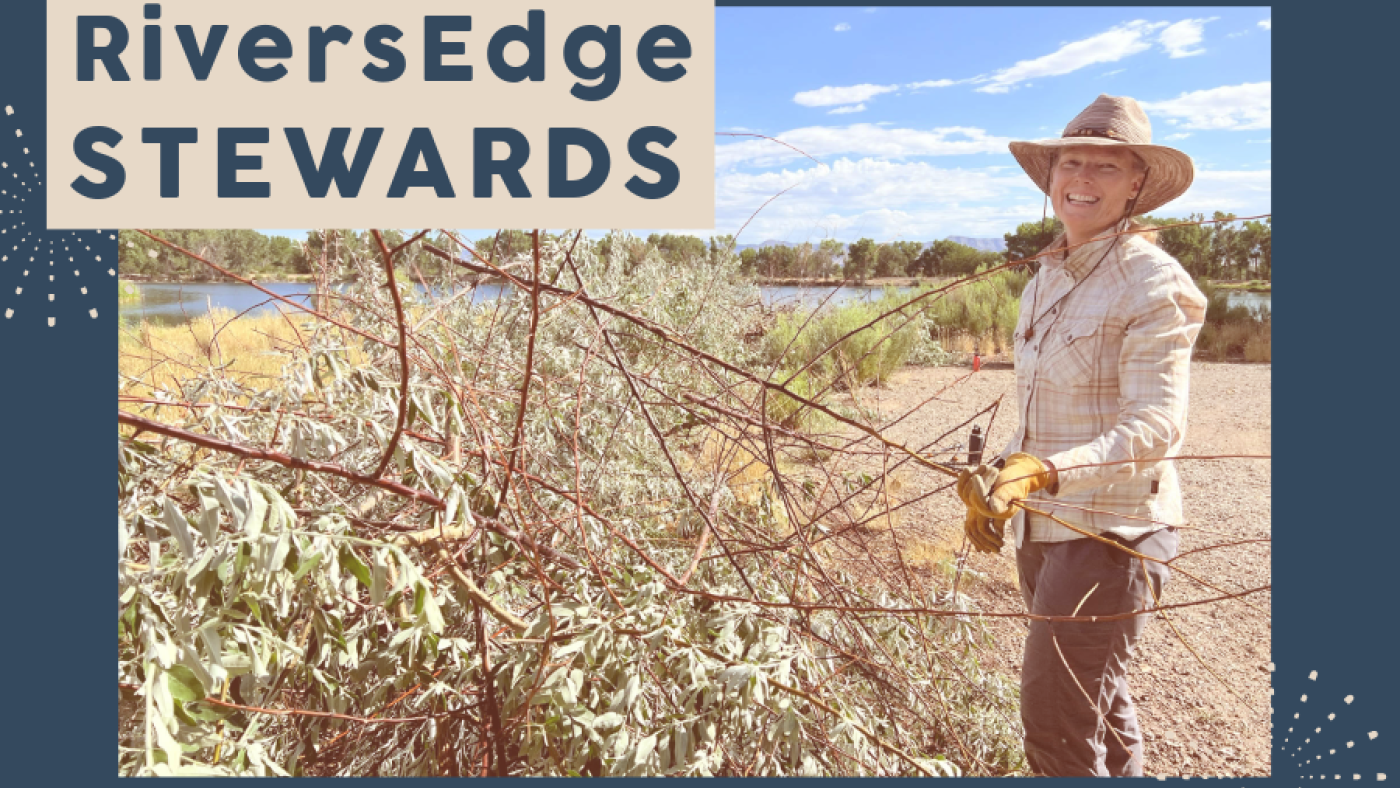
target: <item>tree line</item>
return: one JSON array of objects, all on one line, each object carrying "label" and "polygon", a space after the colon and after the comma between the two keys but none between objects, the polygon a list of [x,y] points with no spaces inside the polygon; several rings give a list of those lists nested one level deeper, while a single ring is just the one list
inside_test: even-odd
[{"label": "tree line", "polygon": [[[835,239],[792,245],[769,245],[740,251],[740,270],[747,275],[771,279],[843,279],[860,283],[879,277],[943,277],[968,275],[982,269],[1035,255],[1064,229],[1057,218],[1044,222],[1028,222],[1005,234],[1006,252],[982,251],[950,240],[877,242],[867,237],[848,244]],[[369,232],[350,229],[312,229],[303,242],[250,230],[167,230],[154,233],[239,275],[266,279],[311,274],[323,269],[332,281],[355,276],[355,261],[379,254]],[[1178,260],[1194,278],[1249,280],[1271,278],[1271,219],[1173,227],[1167,225],[1205,220],[1204,214],[1193,214],[1184,219],[1144,217],[1146,223],[1165,228],[1156,232],[1156,243]],[[617,252],[630,272],[654,246],[667,261],[717,260],[734,246],[734,236],[721,234],[707,240],[691,235],[654,233],[645,238],[610,233],[597,243],[603,256]],[[122,231],[119,238],[121,275],[160,280],[205,280],[219,278],[216,272],[133,231]],[[531,252],[531,233],[519,230],[503,230],[477,239],[463,239],[489,260],[508,260]],[[431,279],[445,273],[446,263],[416,245],[400,256],[401,267],[411,275]],[[436,245],[455,253],[461,250],[447,234],[434,231],[427,238]],[[386,242],[394,246],[407,240],[403,231],[385,230]],[[1215,212],[1213,220],[1233,219],[1233,214]]]},{"label": "tree line", "polygon": [[[1204,214],[1190,214],[1184,219],[1145,216],[1140,220],[1145,224],[1162,228],[1153,233],[1157,244],[1175,258],[1192,277],[1216,280],[1271,280],[1271,218],[1238,222],[1228,221],[1237,218],[1233,213],[1216,212],[1209,218],[1217,221],[1212,224],[1188,224],[1208,220]],[[1028,259],[1046,246],[1064,229],[1059,220],[1051,218],[1043,228],[1040,222],[1023,223],[1012,233],[1005,234],[1006,247],[1005,260]]]},{"label": "tree line", "polygon": [[[377,244],[367,230],[341,229],[313,229],[303,241],[246,230],[153,230],[153,234],[201,256],[239,276],[268,280],[311,275],[323,270],[330,281],[342,281],[356,276],[356,261],[379,260]],[[216,271],[130,229],[119,234],[119,268],[123,277],[161,281],[206,281],[222,278]],[[644,238],[611,233],[597,242],[599,253],[606,256],[616,250],[627,272],[638,266],[653,246],[670,261],[716,260],[733,246],[733,235],[717,235],[708,240],[688,235],[654,233]],[[502,230],[474,239],[453,233],[483,257],[498,263],[532,253],[532,233],[520,230]],[[451,265],[416,244],[397,256],[398,267],[413,278],[437,278]],[[462,247],[449,234],[433,230],[425,240],[452,254],[464,254]],[[410,236],[402,230],[382,230],[386,242],[392,249]],[[555,233],[541,232],[542,242],[555,237]],[[573,240],[571,235],[560,239],[566,244]]]},{"label": "tree line", "polygon": [[983,251],[949,240],[940,240],[927,244],[917,241],[899,241],[880,243],[870,238],[862,238],[848,245],[834,239],[825,239],[818,244],[806,243],[791,246],[775,245],[745,249],[740,253],[741,270],[758,277],[805,279],[838,278],[861,282],[871,278],[908,276],[917,277],[952,276],[970,274],[979,268],[1004,262],[1004,258],[997,252]]},{"label": "tree line", "polygon": [[[751,275],[771,279],[806,279],[839,278],[861,283],[873,277],[943,277],[964,276],[989,267],[1034,256],[1064,230],[1060,221],[1052,217],[1047,222],[1026,222],[1004,236],[1006,252],[983,251],[947,239],[924,243],[917,241],[878,242],[867,237],[848,244],[829,238],[817,244],[772,245],[742,250],[741,270]],[[1183,219],[1145,216],[1144,223],[1164,228],[1155,233],[1156,242],[1180,262],[1193,277],[1215,279],[1271,279],[1271,219],[1171,227],[1177,224],[1206,220],[1204,214],[1192,214]],[[1217,211],[1211,219],[1230,220],[1236,215]]]}]

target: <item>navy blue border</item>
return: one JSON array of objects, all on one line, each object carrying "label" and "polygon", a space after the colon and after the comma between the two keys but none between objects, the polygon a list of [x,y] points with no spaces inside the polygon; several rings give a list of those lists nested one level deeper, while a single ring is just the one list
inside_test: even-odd
[{"label": "navy blue border", "polygon": [[[1393,111],[1394,29],[1382,3],[1309,3],[1274,2],[1274,82],[1283,87],[1272,130],[1281,188],[1273,195],[1280,231],[1275,417],[1274,590],[1275,729],[1341,709],[1339,698],[1353,694],[1344,725],[1324,726],[1322,746],[1355,738],[1358,745],[1334,766],[1371,784],[1379,773],[1400,773],[1388,760],[1395,724],[1397,522],[1390,493],[1400,488],[1391,460],[1397,417],[1391,367],[1395,362],[1397,253],[1386,242],[1394,217]],[[51,329],[31,314],[0,322],[0,426],[6,590],[3,660],[7,705],[7,780],[88,784],[115,779],[112,746],[113,680],[102,654],[111,648],[112,508],[99,489],[112,482],[111,397],[115,364],[115,288],[98,292],[99,319],[65,312]],[[25,113],[29,146],[43,155],[45,5],[39,0],[5,0],[0,7],[0,102]],[[1273,784],[1302,786],[1291,759],[1282,758],[1275,739]],[[755,3],[718,0],[718,5],[848,5],[844,3]],[[14,287],[8,267],[0,266],[0,286]],[[103,259],[116,261],[115,243],[110,241]],[[1382,738],[1367,743],[1364,732],[1375,730]]]}]

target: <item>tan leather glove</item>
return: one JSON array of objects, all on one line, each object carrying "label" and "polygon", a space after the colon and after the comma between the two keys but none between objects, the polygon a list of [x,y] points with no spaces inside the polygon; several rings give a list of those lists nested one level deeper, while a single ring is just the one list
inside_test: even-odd
[{"label": "tan leather glove", "polygon": [[985,506],[985,500],[999,474],[997,469],[982,464],[974,471],[962,470],[956,486],[957,493],[967,507],[967,513],[965,521],[965,534],[979,552],[999,552],[1004,544],[1005,519],[994,519],[979,512],[977,506]]},{"label": "tan leather glove", "polygon": [[1053,468],[1034,456],[1018,452],[1007,457],[1004,466],[989,485],[984,481],[977,485],[978,492],[985,488],[986,495],[970,495],[964,499],[970,508],[982,516],[997,519],[1008,519],[1015,513],[1010,502],[1025,499],[1037,491],[1051,487],[1056,478]]}]

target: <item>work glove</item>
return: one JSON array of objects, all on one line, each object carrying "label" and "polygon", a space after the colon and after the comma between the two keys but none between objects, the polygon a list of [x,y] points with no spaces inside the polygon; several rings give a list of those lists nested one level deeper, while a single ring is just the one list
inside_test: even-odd
[{"label": "work glove", "polygon": [[977,506],[984,506],[986,498],[999,473],[997,469],[983,464],[974,471],[962,470],[956,486],[956,491],[968,509],[964,526],[967,537],[979,552],[999,552],[1004,544],[1005,519],[995,519],[982,514],[972,502],[977,501]]},{"label": "work glove", "polygon": [[1007,457],[1004,465],[991,482],[987,482],[988,474],[974,477],[968,486],[968,495],[963,498],[971,511],[976,511],[980,516],[996,519],[1007,519],[1013,515],[1012,502],[1027,499],[1035,492],[1051,487],[1054,473],[1049,465],[1031,455],[1017,452]]}]

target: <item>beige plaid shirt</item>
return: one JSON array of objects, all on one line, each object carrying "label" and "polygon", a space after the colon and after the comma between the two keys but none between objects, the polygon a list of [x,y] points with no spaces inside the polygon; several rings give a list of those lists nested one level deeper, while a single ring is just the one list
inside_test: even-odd
[{"label": "beige plaid shirt", "polygon": [[[1042,490],[1031,505],[1094,533],[1108,532],[1130,539],[1182,521],[1180,489],[1175,464],[1167,459],[1179,453],[1186,427],[1191,349],[1204,321],[1206,300],[1175,259],[1137,234],[1092,242],[1069,252],[1043,257],[1040,271],[1024,289],[1014,346],[1021,425],[1002,456],[1019,450],[1049,461],[1058,469],[1059,487],[1055,497]],[[1083,537],[1039,515],[1030,515],[1029,539],[1044,542],[1066,541]],[[1027,537],[1026,513],[1020,511],[1012,521],[1018,548]],[[1063,246],[1063,236],[1050,247]]]}]

